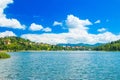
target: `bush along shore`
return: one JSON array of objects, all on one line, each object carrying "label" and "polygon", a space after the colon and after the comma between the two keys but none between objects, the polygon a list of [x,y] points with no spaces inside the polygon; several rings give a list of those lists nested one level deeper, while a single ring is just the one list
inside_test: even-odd
[{"label": "bush along shore", "polygon": [[10,55],[5,52],[0,52],[0,59],[3,59],[10,58]]}]

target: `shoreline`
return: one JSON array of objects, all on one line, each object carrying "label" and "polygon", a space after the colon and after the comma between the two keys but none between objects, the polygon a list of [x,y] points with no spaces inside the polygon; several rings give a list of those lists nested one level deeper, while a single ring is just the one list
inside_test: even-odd
[{"label": "shoreline", "polygon": [[3,51],[7,53],[16,52],[120,52],[120,51],[101,51],[89,50],[49,50],[51,51],[45,50],[22,50],[18,51]]}]

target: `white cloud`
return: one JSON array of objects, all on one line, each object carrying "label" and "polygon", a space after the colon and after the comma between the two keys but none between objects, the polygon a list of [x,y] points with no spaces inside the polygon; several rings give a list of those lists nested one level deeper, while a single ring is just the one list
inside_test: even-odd
[{"label": "white cloud", "polygon": [[[42,35],[36,34],[26,34],[21,36],[22,38],[26,38],[32,41],[36,42],[40,42],[53,44],[60,43],[67,42],[65,38],[65,36],[63,36],[60,34],[56,34],[48,33],[50,34],[47,33],[45,34],[40,34]],[[63,33],[63,35],[64,35],[64,34]]]},{"label": "white cloud", "polygon": [[0,38],[3,37],[5,37],[16,36],[12,31],[6,31],[4,32],[0,32]]},{"label": "white cloud", "polygon": [[47,43],[51,44],[66,43],[82,43],[91,44],[100,43],[104,43],[114,41],[120,39],[120,35],[114,35],[114,34],[110,32],[106,32],[97,34],[92,34],[88,32],[88,29],[90,29],[86,26],[91,25],[93,24],[87,19],[86,20],[82,20],[77,17],[72,15],[68,15],[66,20],[66,24],[68,28],[68,32],[66,33],[60,33],[58,34],[52,33],[36,34],[25,34],[20,37],[26,38],[32,41],[39,42]]},{"label": "white cloud", "polygon": [[9,4],[13,3],[13,0],[0,0],[0,27],[5,27],[17,29],[25,29],[25,25],[23,25],[16,19],[10,18],[12,19],[7,18],[6,15],[5,13],[4,15],[4,10],[7,6]]},{"label": "white cloud", "polygon": [[62,26],[63,25],[62,22],[54,21],[53,26]]},{"label": "white cloud", "polygon": [[41,25],[37,25],[39,24],[32,23],[29,29],[33,31],[36,31],[44,29],[43,28],[43,26]]},{"label": "white cloud", "polygon": [[102,21],[98,20],[94,22],[95,24],[102,23],[100,22]]},{"label": "white cloud", "polygon": [[89,28],[85,26],[89,25],[93,25],[92,24],[88,19],[84,20],[80,20],[79,18],[72,15],[68,15],[67,18],[66,23],[69,29],[69,31],[75,33],[73,32],[77,33],[82,32],[87,32],[85,31],[89,29]]},{"label": "white cloud", "polygon": [[42,30],[46,32],[51,32],[53,30],[51,28],[47,27]]},{"label": "white cloud", "polygon": [[29,30],[34,31],[38,31],[51,32],[52,30],[52,29],[48,27],[44,28],[43,26],[38,24],[32,23],[29,29]]},{"label": "white cloud", "polygon": [[105,32],[106,30],[106,28],[102,28],[97,30],[99,32]]}]

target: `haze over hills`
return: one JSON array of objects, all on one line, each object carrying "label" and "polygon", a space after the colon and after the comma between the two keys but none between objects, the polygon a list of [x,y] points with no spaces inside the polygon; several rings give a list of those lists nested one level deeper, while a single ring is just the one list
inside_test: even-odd
[{"label": "haze over hills", "polygon": [[56,44],[59,46],[72,46],[70,47],[79,46],[86,46],[91,47],[89,46],[93,47],[103,45],[103,43],[98,43],[91,45],[93,44],[89,44],[80,43],[76,44]]}]

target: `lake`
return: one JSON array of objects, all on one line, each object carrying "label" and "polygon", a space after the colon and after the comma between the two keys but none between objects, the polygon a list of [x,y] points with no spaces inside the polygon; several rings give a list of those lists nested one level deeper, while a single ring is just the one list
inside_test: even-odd
[{"label": "lake", "polygon": [[45,52],[47,51],[43,51],[41,52],[13,52],[9,53],[11,56],[11,58],[7,59],[0,59],[0,80],[120,80],[120,52],[105,52],[87,51],[51,51]]}]

